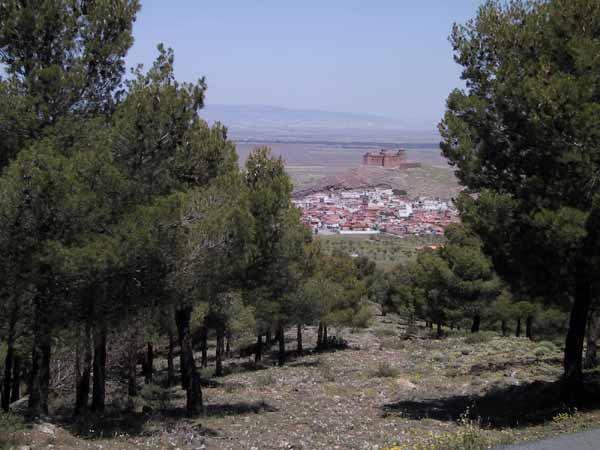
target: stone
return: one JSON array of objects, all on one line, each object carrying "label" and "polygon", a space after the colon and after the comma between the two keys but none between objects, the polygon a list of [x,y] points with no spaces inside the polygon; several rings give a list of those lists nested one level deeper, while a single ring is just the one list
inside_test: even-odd
[{"label": "stone", "polygon": [[35,427],[38,432],[45,434],[49,436],[54,437],[56,433],[56,427],[53,425],[49,423],[40,423]]}]

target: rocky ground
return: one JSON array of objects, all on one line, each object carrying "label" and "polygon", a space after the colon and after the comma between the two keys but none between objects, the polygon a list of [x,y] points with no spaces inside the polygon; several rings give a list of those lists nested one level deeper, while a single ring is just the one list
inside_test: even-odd
[{"label": "rocky ground", "polygon": [[[479,448],[600,425],[600,409],[596,410],[596,384],[589,382],[590,395],[586,405],[578,410],[566,407],[559,394],[561,349],[549,342],[532,342],[523,338],[502,338],[486,332],[474,337],[455,332],[443,340],[429,339],[426,329],[412,330],[408,340],[405,327],[394,316],[378,317],[368,330],[341,330],[337,333],[349,342],[349,349],[296,356],[291,354],[286,367],[275,367],[268,358],[263,366],[255,366],[249,358],[230,358],[227,363],[227,376],[209,379],[210,372],[205,373],[205,414],[192,420],[183,416],[184,392],[175,388],[168,390],[152,385],[145,387],[134,405],[134,412],[123,413],[123,400],[114,397],[106,415],[75,423],[68,413],[57,409],[51,417],[35,424],[3,423],[5,446],[17,448],[93,449],[305,449],[380,449],[397,444],[403,449],[411,449],[441,439],[472,438],[474,446],[448,444],[437,448]],[[305,331],[305,348],[314,346],[314,328]],[[296,346],[290,333],[288,347]]]}]

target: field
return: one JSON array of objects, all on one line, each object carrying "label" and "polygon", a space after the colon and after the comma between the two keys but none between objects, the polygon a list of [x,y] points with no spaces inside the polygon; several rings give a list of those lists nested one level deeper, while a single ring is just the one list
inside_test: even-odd
[{"label": "field", "polygon": [[[558,395],[561,357],[561,349],[553,343],[529,341],[523,338],[500,338],[495,333],[485,332],[475,337],[453,331],[443,340],[430,339],[427,328],[419,327],[409,331],[398,317],[377,315],[369,329],[335,331],[348,341],[349,349],[331,352],[296,354],[289,352],[287,366],[274,367],[270,358],[256,366],[251,359],[234,357],[227,361],[226,376],[212,379],[208,370],[204,374],[204,415],[194,419],[184,418],[184,392],[178,388],[164,389],[156,385],[146,385],[127,413],[123,410],[128,400],[119,396],[121,389],[112,389],[112,402],[106,414],[74,422],[68,409],[60,405],[68,399],[55,399],[55,414],[44,422],[26,426],[12,424],[14,432],[4,434],[5,444],[33,448],[74,449],[261,449],[311,449],[378,450],[397,443],[401,449],[431,448],[476,449],[600,425],[598,390],[594,374],[588,374],[588,403],[577,410],[566,408]],[[309,326],[305,331],[306,349],[315,345],[315,330]],[[289,333],[287,348],[295,347],[294,337]],[[118,381],[109,379],[113,388]]]},{"label": "field", "polygon": [[404,263],[411,260],[416,257],[418,249],[428,245],[444,243],[444,236],[410,236],[402,238],[391,235],[384,234],[374,235],[347,235],[333,234],[331,235],[318,235],[317,238],[326,252],[331,253],[335,251],[340,251],[347,254],[354,254],[358,256],[365,256],[371,259],[379,266],[384,269],[388,269],[400,263]]}]

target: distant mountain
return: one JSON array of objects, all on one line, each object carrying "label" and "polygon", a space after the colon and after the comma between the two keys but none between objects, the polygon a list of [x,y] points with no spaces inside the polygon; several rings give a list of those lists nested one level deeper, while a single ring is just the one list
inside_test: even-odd
[{"label": "distant mountain", "polygon": [[277,140],[286,142],[301,141],[319,141],[326,140],[338,142],[364,141],[375,142],[435,142],[440,139],[434,127],[414,126],[397,119],[374,115],[314,110],[294,109],[270,106],[236,105],[212,105],[208,104],[199,114],[210,123],[220,121],[229,128],[231,138],[238,140]]}]

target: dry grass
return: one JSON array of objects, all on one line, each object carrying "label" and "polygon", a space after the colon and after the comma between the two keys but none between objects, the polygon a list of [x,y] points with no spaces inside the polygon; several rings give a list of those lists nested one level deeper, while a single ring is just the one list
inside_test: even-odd
[{"label": "dry grass", "polygon": [[[127,414],[112,408],[104,416],[85,423],[87,430],[75,427],[68,417],[56,419],[57,430],[52,438],[33,428],[19,432],[20,442],[37,448],[51,443],[55,449],[95,448],[112,449],[200,448],[213,449],[333,449],[377,450],[395,445],[402,449],[423,448],[429,442],[458,442],[459,448],[483,448],[477,445],[526,439],[580,428],[600,423],[600,411],[591,407],[577,411],[566,409],[556,394],[556,381],[560,375],[560,349],[548,343],[492,336],[484,343],[471,343],[461,336],[438,340],[417,339],[401,340],[403,331],[396,317],[377,317],[371,330],[341,330],[351,346],[348,350],[290,357],[286,366],[276,368],[268,358],[262,367],[256,367],[239,358],[228,361],[227,366],[233,369],[225,376],[214,380],[204,388],[205,413],[196,419],[185,419],[183,412],[185,397],[180,389],[165,390],[153,387],[144,389],[144,402],[152,408],[143,414],[138,404],[135,412]],[[305,336],[305,348],[314,346],[315,330],[310,327]],[[293,331],[288,338],[293,346]]]}]

